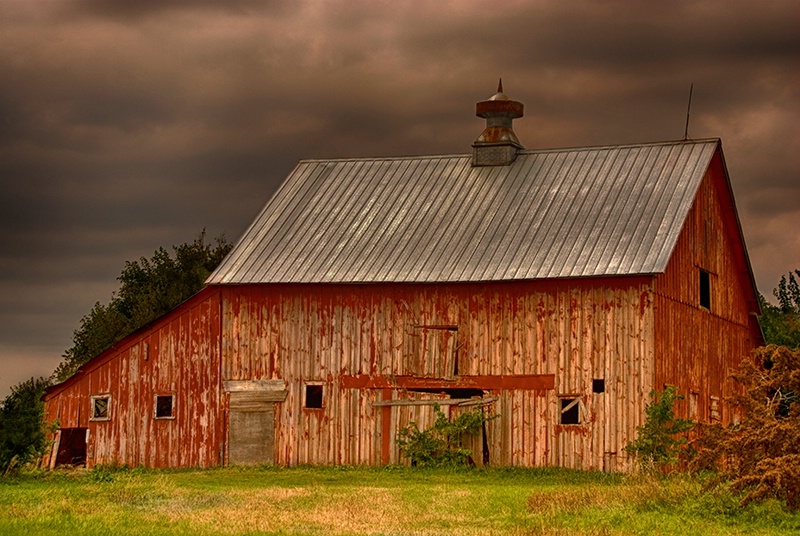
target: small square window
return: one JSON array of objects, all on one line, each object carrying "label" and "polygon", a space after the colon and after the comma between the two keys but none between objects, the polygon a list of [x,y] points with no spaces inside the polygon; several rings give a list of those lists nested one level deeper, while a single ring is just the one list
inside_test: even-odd
[{"label": "small square window", "polygon": [[323,385],[315,384],[307,384],[305,387],[305,407],[307,408],[316,409],[323,408]]},{"label": "small square window", "polygon": [[711,304],[710,273],[700,269],[699,290],[699,298],[700,306],[710,310]]},{"label": "small square window", "polygon": [[580,398],[562,398],[560,401],[560,424],[580,424]]},{"label": "small square window", "polygon": [[592,382],[592,392],[595,393],[604,393],[605,391],[605,384],[604,379],[593,379]]},{"label": "small square window", "polygon": [[154,414],[156,419],[169,419],[174,418],[174,395],[156,395],[155,400],[155,412]]},{"label": "small square window", "polygon": [[94,395],[90,397],[91,411],[91,415],[90,420],[95,421],[105,421],[110,420],[111,414],[111,395]]}]

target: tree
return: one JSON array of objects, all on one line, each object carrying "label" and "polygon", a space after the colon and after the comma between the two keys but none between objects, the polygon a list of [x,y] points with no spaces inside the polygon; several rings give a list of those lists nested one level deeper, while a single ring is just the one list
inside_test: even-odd
[{"label": "tree", "polygon": [[662,468],[677,463],[680,452],[683,446],[687,441],[683,434],[691,429],[693,425],[691,420],[676,418],[674,412],[675,401],[682,400],[684,396],[677,394],[676,386],[667,386],[664,391],[651,390],[650,395],[651,402],[645,406],[646,419],[644,424],[637,428],[637,436],[635,440],[627,445],[624,450],[635,456],[636,460],[642,469],[648,470],[656,468]]},{"label": "tree", "polygon": [[796,270],[792,273],[782,276],[778,287],[773,290],[773,294],[778,301],[777,305],[770,304],[763,296],[759,295],[762,312],[760,322],[767,344],[783,345],[792,348],[800,348],[800,283],[800,270]]},{"label": "tree", "polygon": [[43,426],[44,404],[41,399],[45,391],[51,384],[49,379],[41,377],[37,379],[32,378],[16,385],[11,388],[11,393],[5,398],[0,407],[0,474],[4,474],[12,470],[36,459],[43,455],[48,444],[46,436],[48,430]]},{"label": "tree", "polygon": [[689,467],[696,471],[712,469],[720,474],[715,482],[730,481],[733,489],[747,492],[741,505],[755,500],[772,497],[786,501],[787,507],[800,511],[800,402],[800,349],[772,345],[759,348],[754,352],[755,360],[745,360],[733,378],[741,387],[731,401],[744,410],[744,419],[737,425],[726,427],[718,425],[704,425],[692,446],[696,453]]},{"label": "tree", "polygon": [[146,325],[169,311],[203,288],[205,280],[233,247],[222,237],[216,239],[214,245],[206,243],[204,229],[194,241],[173,247],[174,258],[163,248],[159,248],[149,260],[143,257],[136,261],[127,261],[119,277],[120,287],[106,306],[97,301],[89,313],[81,319],[81,326],[73,333],[73,346],[64,353],[63,360],[54,373],[55,381],[63,381],[72,375],[82,365],[129,334]]}]

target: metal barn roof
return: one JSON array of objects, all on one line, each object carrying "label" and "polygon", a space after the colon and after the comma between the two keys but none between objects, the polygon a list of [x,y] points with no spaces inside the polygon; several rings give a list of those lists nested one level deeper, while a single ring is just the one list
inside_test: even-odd
[{"label": "metal barn roof", "polygon": [[208,279],[209,284],[271,283],[450,282],[517,280],[646,274],[663,272],[719,139],[519,152],[512,165],[472,167],[470,155],[300,161],[223,262]]}]

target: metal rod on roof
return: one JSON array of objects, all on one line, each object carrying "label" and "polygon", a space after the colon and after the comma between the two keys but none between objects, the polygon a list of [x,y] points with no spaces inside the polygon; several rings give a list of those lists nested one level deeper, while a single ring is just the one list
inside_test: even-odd
[{"label": "metal rod on roof", "polygon": [[688,140],[688,132],[690,113],[692,96],[693,88],[693,83],[691,83],[690,88],[688,103],[684,137],[683,140],[684,141]]}]

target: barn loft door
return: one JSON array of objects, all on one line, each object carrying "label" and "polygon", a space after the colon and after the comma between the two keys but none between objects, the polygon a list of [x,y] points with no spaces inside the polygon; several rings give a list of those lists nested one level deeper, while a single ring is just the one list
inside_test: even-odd
[{"label": "barn loft door", "polygon": [[276,403],[284,400],[286,395],[284,383],[280,381],[225,381],[225,389],[229,394],[229,411],[228,464],[233,465],[261,465],[274,463],[274,450],[275,428],[274,424]]},{"label": "barn loft door", "polygon": [[459,374],[458,365],[458,332],[456,326],[443,325],[445,326],[416,326],[412,336],[413,346],[411,350],[410,371],[415,376],[447,379],[451,379]]}]

